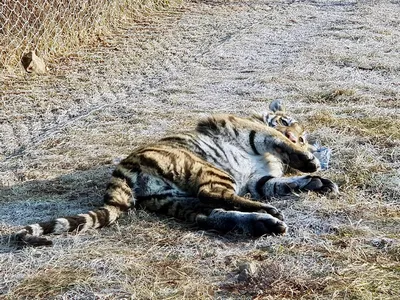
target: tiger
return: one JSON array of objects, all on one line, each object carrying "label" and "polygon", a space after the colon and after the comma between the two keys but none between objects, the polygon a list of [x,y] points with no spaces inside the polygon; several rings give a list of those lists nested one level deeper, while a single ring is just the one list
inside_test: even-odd
[{"label": "tiger", "polygon": [[312,153],[305,136],[303,127],[283,110],[281,104],[274,101],[270,106],[271,111],[262,115],[243,117],[226,114],[211,115],[198,121],[196,126],[193,130],[162,137],[157,141],[138,147],[115,167],[105,191],[103,205],[95,210],[73,216],[64,217],[26,226],[16,233],[17,241],[23,245],[40,246],[49,246],[53,243],[42,235],[59,234],[72,231],[79,232],[102,227],[115,223],[121,215],[133,208],[140,208],[195,224],[199,228],[223,233],[235,231],[252,236],[273,235],[284,234],[288,229],[282,212],[267,202],[270,198],[290,195],[295,191],[313,191],[319,193],[338,193],[338,186],[328,179],[313,175],[307,175],[284,177],[285,165],[308,174],[320,170],[320,162]]}]

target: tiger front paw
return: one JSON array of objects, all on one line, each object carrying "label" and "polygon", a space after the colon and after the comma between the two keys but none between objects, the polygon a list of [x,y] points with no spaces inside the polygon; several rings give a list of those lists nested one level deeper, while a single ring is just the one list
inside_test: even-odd
[{"label": "tiger front paw", "polygon": [[286,144],[284,147],[280,146],[276,146],[274,149],[277,156],[281,159],[283,163],[287,164],[291,167],[298,170],[303,172],[310,173],[317,171],[321,168],[319,160],[310,152],[299,149],[293,145],[291,145],[288,148]]},{"label": "tiger front paw", "polygon": [[310,173],[318,171],[321,167],[320,162],[311,152],[306,151],[304,152],[294,152],[290,154],[289,155],[289,162],[288,164],[293,168],[306,173]]},{"label": "tiger front paw", "polygon": [[301,187],[301,190],[308,191],[312,191],[323,194],[329,194],[327,193],[338,194],[338,191],[339,193],[338,187],[335,183],[328,179],[317,176],[306,176],[305,175],[304,180],[309,181]]},{"label": "tiger front paw", "polygon": [[267,198],[293,195],[293,193],[312,191],[317,193],[324,194],[332,193],[333,194],[338,194],[338,187],[335,183],[328,179],[323,178],[318,176],[307,175],[305,176],[283,177],[277,178],[273,178],[266,182],[263,189],[264,194]]}]

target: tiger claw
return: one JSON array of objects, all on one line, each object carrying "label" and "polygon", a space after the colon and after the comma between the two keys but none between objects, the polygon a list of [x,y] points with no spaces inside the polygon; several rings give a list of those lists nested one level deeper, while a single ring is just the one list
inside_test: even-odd
[{"label": "tiger claw", "polygon": [[338,194],[339,192],[338,187],[335,183],[328,179],[323,178],[318,176],[309,176],[309,180],[311,180],[301,189],[308,191],[312,191],[323,194],[329,194],[327,193]]},{"label": "tiger claw", "polygon": [[284,220],[284,216],[282,212],[273,206],[266,204],[265,203],[265,207],[261,210],[263,211],[258,211],[262,213],[263,212],[267,213],[276,218],[282,221]]}]

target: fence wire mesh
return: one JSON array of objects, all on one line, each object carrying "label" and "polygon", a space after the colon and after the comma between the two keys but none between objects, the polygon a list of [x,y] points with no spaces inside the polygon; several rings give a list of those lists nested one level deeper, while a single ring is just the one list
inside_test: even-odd
[{"label": "fence wire mesh", "polygon": [[124,19],[158,7],[168,5],[169,0],[0,0],[0,68],[11,68],[17,66],[24,52],[34,50],[42,55],[49,56],[61,53],[89,41],[97,34],[101,33]]}]

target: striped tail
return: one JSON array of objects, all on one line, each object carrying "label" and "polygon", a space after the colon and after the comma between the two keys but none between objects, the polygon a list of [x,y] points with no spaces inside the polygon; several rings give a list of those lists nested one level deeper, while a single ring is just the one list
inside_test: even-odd
[{"label": "striped tail", "polygon": [[133,194],[131,187],[132,185],[129,174],[122,166],[118,166],[113,173],[113,177],[108,185],[104,198],[104,205],[99,209],[83,214],[72,216],[57,218],[47,222],[43,222],[26,226],[16,234],[16,239],[20,244],[32,246],[51,246],[53,242],[41,236],[48,234],[60,234],[73,231],[80,232],[93,228],[100,228],[112,224],[126,211],[130,208]]}]

